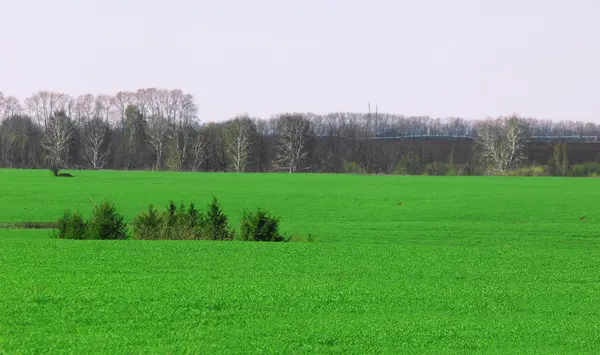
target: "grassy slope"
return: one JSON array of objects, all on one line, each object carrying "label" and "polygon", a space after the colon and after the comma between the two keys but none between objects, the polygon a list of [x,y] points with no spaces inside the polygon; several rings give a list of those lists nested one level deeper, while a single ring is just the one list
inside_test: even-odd
[{"label": "grassy slope", "polygon": [[[600,256],[599,180],[583,179],[387,177],[316,175],[267,175],[76,172],[76,179],[54,179],[44,171],[0,171],[0,221],[54,220],[64,205],[89,213],[89,197],[115,199],[120,210],[130,218],[149,203],[164,205],[169,198],[207,204],[214,193],[236,223],[243,208],[265,207],[282,216],[284,231],[316,234],[318,243],[283,244],[198,242],[111,242],[50,240],[41,231],[0,231],[0,348],[7,351],[134,352],[228,351],[233,352],[331,352],[463,351],[546,352],[600,351],[597,301],[600,287],[596,264]],[[586,214],[585,224],[577,218]]]}]

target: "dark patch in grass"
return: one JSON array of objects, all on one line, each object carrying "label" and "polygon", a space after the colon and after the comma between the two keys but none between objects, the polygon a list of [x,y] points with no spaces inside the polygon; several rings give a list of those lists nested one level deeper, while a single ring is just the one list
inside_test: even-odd
[{"label": "dark patch in grass", "polygon": [[10,223],[4,222],[0,222],[0,229],[53,229],[57,226],[56,222],[36,222],[29,221],[25,222],[14,222]]},{"label": "dark patch in grass", "polygon": [[62,173],[55,175],[55,177],[75,177],[72,174],[68,173]]},{"label": "dark patch in grass", "polygon": [[54,176],[57,177],[75,177],[72,174],[68,173],[59,173],[60,169],[53,167],[51,170]]}]

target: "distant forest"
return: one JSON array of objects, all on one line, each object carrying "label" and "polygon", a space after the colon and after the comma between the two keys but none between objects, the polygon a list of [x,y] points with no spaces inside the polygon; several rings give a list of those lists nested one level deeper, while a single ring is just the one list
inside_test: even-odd
[{"label": "distant forest", "polygon": [[201,121],[197,116],[197,107],[193,96],[180,90],[149,88],[131,92],[119,92],[112,96],[87,94],[76,97],[57,92],[39,91],[22,101],[0,92],[0,168],[48,168],[56,172],[62,169],[159,170],[178,171],[295,172],[452,175],[554,175],[595,176],[600,156],[600,125],[589,122],[563,121],[559,122],[514,116],[471,120],[456,118],[433,118],[425,116],[405,116],[379,112],[357,113],[336,112],[323,115],[296,112],[282,113],[266,118],[242,115],[223,122]]}]

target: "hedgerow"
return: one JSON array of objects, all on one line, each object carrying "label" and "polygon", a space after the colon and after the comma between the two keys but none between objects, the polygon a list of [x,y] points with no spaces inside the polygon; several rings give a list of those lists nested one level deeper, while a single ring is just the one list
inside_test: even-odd
[{"label": "hedgerow", "polygon": [[176,206],[174,202],[170,201],[164,211],[157,211],[151,204],[148,208],[148,211],[142,213],[135,218],[132,224],[133,234],[133,239],[142,240],[174,240],[178,239],[189,240],[233,240],[235,236],[234,232],[229,226],[227,217],[221,209],[217,199],[213,197],[212,203],[208,206],[208,210],[204,213],[200,213],[191,202],[188,208],[183,204]]},{"label": "hedgerow", "polygon": [[78,212],[72,213],[66,209],[56,224],[56,229],[51,233],[53,237],[63,239],[89,239],[93,240],[110,239],[121,240],[125,239],[146,240],[214,240],[229,241],[233,240],[250,241],[289,242],[293,238],[282,235],[279,231],[279,218],[260,208],[255,212],[244,212],[239,224],[240,230],[239,234],[230,226],[228,217],[223,211],[216,197],[213,197],[205,212],[198,211],[192,201],[187,207],[181,202],[178,206],[172,201],[161,211],[157,210],[153,205],[149,205],[147,211],[142,212],[135,217],[129,229],[123,217],[116,210],[114,204],[104,200],[100,205],[94,207],[92,215],[88,221],[84,220]]}]

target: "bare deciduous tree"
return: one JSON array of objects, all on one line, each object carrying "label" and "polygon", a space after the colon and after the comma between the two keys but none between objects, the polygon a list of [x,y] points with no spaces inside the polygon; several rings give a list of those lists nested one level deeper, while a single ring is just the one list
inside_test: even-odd
[{"label": "bare deciduous tree", "polygon": [[105,121],[108,122],[113,118],[113,111],[112,97],[108,95],[103,95],[96,96],[95,101],[95,113]]},{"label": "bare deciduous tree", "polygon": [[122,122],[126,116],[126,111],[128,107],[135,105],[136,101],[135,100],[136,97],[134,92],[119,91],[115,96],[110,98],[111,105],[116,111],[116,118]]},{"label": "bare deciduous tree", "polygon": [[229,169],[236,172],[245,172],[252,159],[252,149],[256,134],[256,127],[254,121],[246,115],[244,115],[227,122],[225,127],[226,151]]},{"label": "bare deciduous tree", "polygon": [[523,150],[522,127],[518,117],[513,116],[509,118],[500,118],[483,122],[478,129],[478,133],[479,137],[476,142],[477,145],[480,149],[481,156],[488,166],[495,170],[503,173],[517,166],[523,159]]},{"label": "bare deciduous tree", "polygon": [[4,121],[0,125],[0,162],[1,166],[6,167],[12,167],[12,161],[11,157],[13,152],[13,148],[16,137],[10,132],[10,127]]},{"label": "bare deciduous tree", "polygon": [[74,118],[80,123],[92,119],[92,118],[100,116],[101,112],[97,108],[96,99],[93,95],[89,94],[85,94],[77,97],[74,109],[75,113]]},{"label": "bare deciduous tree", "polygon": [[12,96],[6,96],[0,91],[0,120],[4,120],[10,117],[21,114],[22,110],[21,104],[18,99]]},{"label": "bare deciduous tree", "polygon": [[548,168],[549,172],[553,176],[567,176],[569,168],[569,163],[567,151],[567,144],[563,142],[555,144],[551,144],[552,150],[552,155],[549,160]]},{"label": "bare deciduous tree", "polygon": [[168,94],[166,101],[165,110],[170,125],[169,138],[170,165],[172,170],[183,170],[186,161],[188,157],[188,151],[191,144],[191,135],[193,131],[193,126],[196,120],[197,108],[194,101],[194,97],[189,94],[185,94],[180,90],[171,90]]},{"label": "bare deciduous tree", "polygon": [[25,104],[28,109],[30,116],[37,120],[38,123],[44,127],[48,124],[50,117],[58,111],[65,111],[69,102],[70,98],[67,94],[45,91],[40,91],[33,94],[32,96],[25,99]]},{"label": "bare deciduous tree", "polygon": [[[115,121],[117,122],[116,126],[121,128],[119,152],[122,166],[125,170],[129,170],[131,168],[132,160],[140,127],[138,124],[132,124],[132,117],[138,115],[137,110],[131,111],[136,102],[136,96],[134,92],[120,91],[115,96],[110,98],[111,105],[115,111]],[[133,118],[133,122],[137,122],[137,120]],[[135,114],[131,117],[128,117],[133,113]]]},{"label": "bare deciduous tree", "polygon": [[270,160],[268,156],[269,152],[269,146],[267,142],[268,138],[274,135],[275,120],[273,119],[268,120],[256,119],[254,123],[256,127],[257,133],[254,150],[255,152],[255,162],[256,164],[255,171],[260,172],[269,170]]},{"label": "bare deciduous tree", "polygon": [[153,147],[155,155],[155,169],[160,170],[162,167],[163,155],[167,141],[169,129],[170,128],[167,119],[161,116],[152,116],[147,118],[147,135],[149,144]]},{"label": "bare deciduous tree", "polygon": [[172,132],[172,122],[168,116],[170,109],[169,91],[155,88],[150,88],[146,89],[141,89],[136,92],[136,98],[138,105],[138,109],[146,119],[146,133],[149,144],[153,147],[155,158],[154,168],[158,170],[162,168],[164,157],[164,153],[168,145],[169,134]]},{"label": "bare deciduous tree", "polygon": [[195,134],[192,143],[192,153],[193,159],[191,169],[192,171],[196,171],[200,169],[201,165],[205,162],[206,156],[206,142],[201,131],[198,129]]},{"label": "bare deciduous tree", "polygon": [[2,144],[4,148],[4,167],[37,168],[38,164],[39,147],[41,139],[43,135],[38,125],[33,122],[30,117],[21,115],[12,115],[0,123],[0,132],[2,132]]},{"label": "bare deciduous tree", "polygon": [[227,167],[223,129],[223,124],[214,122],[203,125],[202,129],[202,133],[205,140],[206,166],[208,171],[224,171]]},{"label": "bare deciduous tree", "polygon": [[123,121],[122,136],[123,134],[122,158],[122,162],[124,170],[130,170],[137,160],[141,160],[144,154],[143,149],[146,139],[145,134],[146,130],[146,120],[136,106],[127,106],[125,113],[125,117]]},{"label": "bare deciduous tree", "polygon": [[59,170],[66,167],[68,164],[70,147],[74,129],[73,124],[69,118],[64,115],[64,112],[60,112],[49,117],[46,121],[46,126],[42,143],[42,147],[47,151],[47,160],[51,169],[56,176]]},{"label": "bare deciduous tree", "polygon": [[310,133],[310,121],[300,114],[284,114],[277,119],[276,132],[276,144],[277,154],[275,163],[277,168],[282,170],[286,170],[292,173],[299,171],[301,162],[308,154],[307,143]]},{"label": "bare deciduous tree", "polygon": [[93,169],[102,169],[106,163],[110,147],[105,145],[106,139],[109,128],[108,123],[99,117],[95,117],[86,121],[83,125],[82,130],[83,146],[82,157],[90,164]]}]

